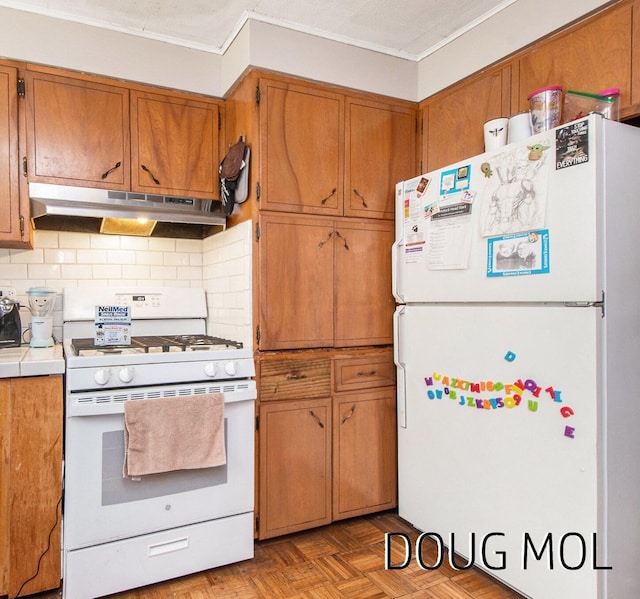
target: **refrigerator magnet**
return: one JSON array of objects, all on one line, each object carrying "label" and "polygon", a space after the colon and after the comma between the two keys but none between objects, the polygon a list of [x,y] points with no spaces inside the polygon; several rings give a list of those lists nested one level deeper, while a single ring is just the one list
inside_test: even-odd
[{"label": "refrigerator magnet", "polygon": [[545,274],[549,272],[549,230],[541,230],[489,238],[487,248],[487,277],[521,276],[526,275]]}]

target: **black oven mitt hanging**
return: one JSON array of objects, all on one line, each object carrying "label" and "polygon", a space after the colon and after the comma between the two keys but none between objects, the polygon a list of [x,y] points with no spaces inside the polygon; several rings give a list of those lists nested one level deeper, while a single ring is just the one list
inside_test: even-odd
[{"label": "black oven mitt hanging", "polygon": [[230,147],[226,155],[220,164],[219,168],[220,190],[224,213],[228,216],[232,213],[236,200],[235,196],[238,185],[238,180],[243,169],[247,167],[245,157],[247,148],[245,143],[245,139],[242,135],[238,142]]}]

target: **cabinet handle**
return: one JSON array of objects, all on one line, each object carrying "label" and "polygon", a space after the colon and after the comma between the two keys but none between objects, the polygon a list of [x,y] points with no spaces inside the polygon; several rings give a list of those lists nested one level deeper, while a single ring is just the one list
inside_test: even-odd
[{"label": "cabinet handle", "polygon": [[324,428],[324,425],[319,417],[311,410],[310,409],[309,413],[318,423],[321,428]]},{"label": "cabinet handle", "polygon": [[333,189],[330,194],[321,200],[321,204],[323,205],[337,192],[337,188],[333,188]]},{"label": "cabinet handle", "polygon": [[101,175],[101,178],[104,179],[106,178],[113,172],[121,166],[121,162],[119,160],[115,165],[106,171]]},{"label": "cabinet handle", "polygon": [[368,208],[368,206],[364,197],[358,190],[354,188],[353,191],[358,198],[360,198],[361,201],[364,208]]},{"label": "cabinet handle", "polygon": [[319,242],[318,247],[321,248],[325,245],[324,244],[328,242],[332,237],[334,233],[334,231],[330,231],[326,239],[323,240]]},{"label": "cabinet handle", "polygon": [[300,380],[305,379],[308,377],[306,375],[294,372],[294,373],[287,374],[285,378],[287,380]]},{"label": "cabinet handle", "polygon": [[356,406],[354,403],[351,407],[350,412],[345,416],[341,419],[341,424],[343,424],[353,416],[356,408]]},{"label": "cabinet handle", "polygon": [[160,181],[158,180],[146,165],[142,164],[141,169],[149,174],[153,181],[156,185],[161,185]]},{"label": "cabinet handle", "polygon": [[342,240],[345,249],[348,250],[350,249],[347,243],[347,241],[345,237],[338,231],[335,231],[336,236]]},{"label": "cabinet handle", "polygon": [[360,370],[357,374],[358,377],[368,377],[373,376],[376,374],[376,370],[372,370],[367,372],[361,371]]}]

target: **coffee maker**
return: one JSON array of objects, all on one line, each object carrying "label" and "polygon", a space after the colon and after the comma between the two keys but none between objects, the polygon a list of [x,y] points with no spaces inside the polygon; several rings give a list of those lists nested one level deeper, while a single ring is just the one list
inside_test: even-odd
[{"label": "coffee maker", "polygon": [[20,304],[6,296],[0,297],[0,348],[21,346],[21,320],[19,312]]}]

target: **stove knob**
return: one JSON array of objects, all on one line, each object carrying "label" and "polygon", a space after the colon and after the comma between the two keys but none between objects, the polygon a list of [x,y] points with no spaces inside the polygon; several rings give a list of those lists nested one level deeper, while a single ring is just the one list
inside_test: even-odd
[{"label": "stove knob", "polygon": [[237,371],[236,365],[235,361],[231,361],[226,363],[225,364],[224,369],[227,375],[234,376],[236,375]]},{"label": "stove knob", "polygon": [[123,383],[128,383],[132,381],[134,374],[134,369],[130,367],[125,367],[120,370],[118,374],[120,381],[125,382]]},{"label": "stove knob", "polygon": [[108,381],[110,377],[110,371],[106,369],[99,369],[94,375],[95,382],[99,385],[105,385]]},{"label": "stove knob", "polygon": [[214,377],[216,375],[217,371],[217,364],[214,362],[210,362],[205,365],[205,374],[210,377]]}]

